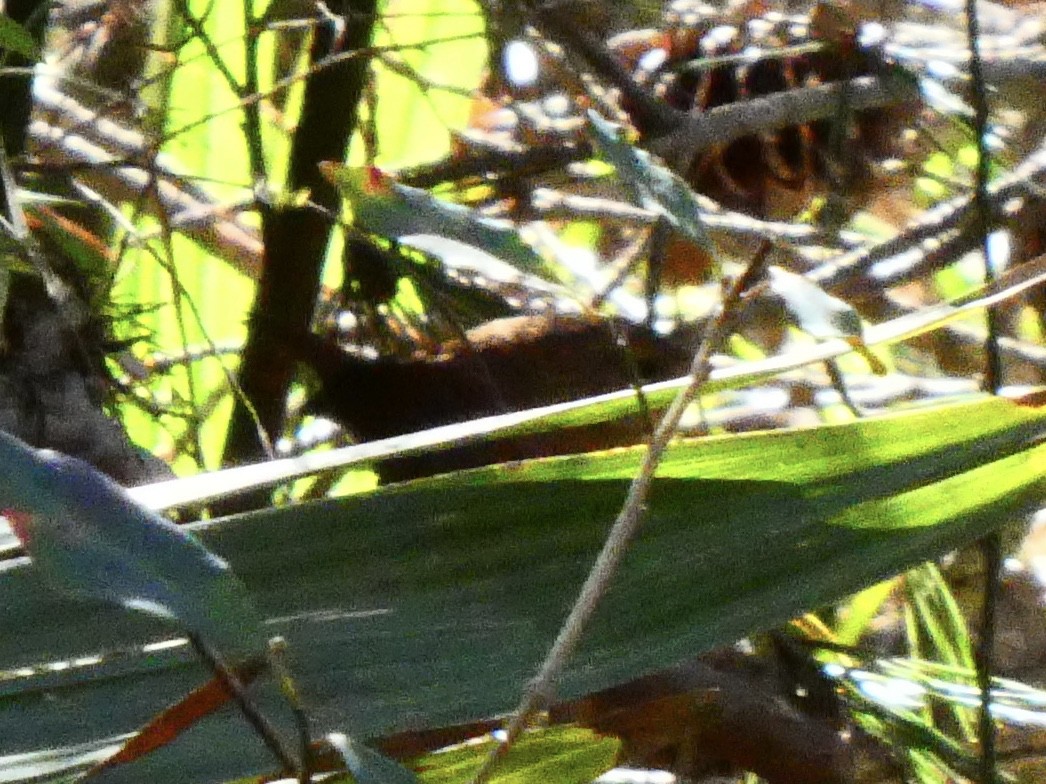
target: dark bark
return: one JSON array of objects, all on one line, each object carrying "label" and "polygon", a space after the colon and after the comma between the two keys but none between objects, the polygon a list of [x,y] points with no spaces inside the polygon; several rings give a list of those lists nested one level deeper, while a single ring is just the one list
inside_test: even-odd
[{"label": "dark bark", "polygon": [[[240,374],[240,384],[255,413],[239,402],[232,417],[224,462],[232,465],[265,455],[258,428],[275,439],[283,428],[285,399],[295,371],[292,359],[284,349],[286,335],[302,334],[308,330],[319,289],[322,269],[333,225],[323,213],[310,207],[288,207],[263,211],[264,266],[253,308]],[[359,104],[368,78],[369,57],[359,55],[319,69],[307,79],[301,118],[293,138],[287,187],[291,190],[308,189],[312,202],[336,214],[340,199],[335,189],[321,177],[316,164],[326,160],[342,161],[357,121]],[[310,59],[314,65],[335,54],[367,48],[371,39],[376,7],[375,0],[345,0],[338,10],[347,17],[345,34],[339,39],[331,26],[319,26],[316,31]]]},{"label": "dark bark", "polygon": [[[24,150],[27,126],[31,109],[31,76],[16,73],[9,73],[0,78],[0,125],[5,152],[11,157],[21,155]],[[11,19],[25,26],[33,35],[38,45],[42,45],[45,27],[47,3],[40,0],[13,0],[7,2],[4,11]],[[30,67],[32,62],[20,55],[0,49],[4,57],[4,67],[13,69]]]}]

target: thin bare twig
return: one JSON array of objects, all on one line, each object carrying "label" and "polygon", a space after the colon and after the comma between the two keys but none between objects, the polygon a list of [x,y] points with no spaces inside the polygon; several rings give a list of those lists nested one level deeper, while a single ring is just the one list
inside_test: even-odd
[{"label": "thin bare twig", "polygon": [[[259,103],[252,103],[244,106],[244,132],[249,158],[253,186],[267,183],[268,177],[262,136],[261,107]],[[261,93],[259,83],[258,25],[253,13],[254,3],[250,0],[244,0],[243,5],[246,32],[243,39],[244,49],[244,67],[245,73],[243,90],[237,95],[241,96]],[[268,207],[259,204],[263,221],[267,219]]]},{"label": "thin bare twig", "polygon": [[180,16],[192,34],[192,38],[197,40],[203,45],[210,63],[225,81],[231,92],[241,98],[245,95],[245,88],[230,70],[219,50],[218,46],[211,38],[207,32],[202,21],[198,19],[189,7],[187,0],[178,0],[176,7]]},{"label": "thin bare twig", "polygon": [[[980,747],[980,780],[985,783],[994,780],[996,765],[996,729],[991,713],[991,690],[996,624],[996,609],[999,597],[1002,560],[1002,541],[1000,532],[994,530],[978,541],[983,563],[984,598],[981,614],[980,634],[974,659],[980,696],[978,723],[978,736]],[[985,286],[991,286],[997,280],[988,242],[993,213],[988,187],[990,160],[985,138],[988,131],[989,109],[980,53],[979,24],[976,0],[967,0],[965,7],[969,53],[969,67],[973,88],[971,99],[974,107],[974,126],[977,161],[974,200],[974,222],[981,245],[984,264]],[[984,386],[997,395],[1002,382],[998,316],[997,308],[989,307],[985,313],[987,332],[985,347],[986,356]]]},{"label": "thin bare twig", "polygon": [[791,90],[707,110],[695,111],[668,136],[650,145],[651,150],[672,163],[691,161],[698,153],[715,145],[723,145],[740,138],[780,128],[806,125],[835,116],[838,112],[840,94],[845,94],[852,112],[919,101],[917,82],[906,75],[891,71],[879,76],[864,76],[847,81]]},{"label": "thin bare twig", "polygon": [[[967,238],[964,243],[968,249],[972,234],[961,230],[970,226],[976,206],[973,195],[963,195],[942,203],[927,211],[895,237],[871,247],[845,253],[807,273],[807,277],[840,296],[855,294],[866,282],[865,277],[873,264],[908,253],[913,254],[911,270],[906,278],[876,276],[874,280],[882,285],[896,284],[917,274],[921,268],[915,265],[921,258],[939,250],[942,245]],[[986,186],[993,215],[1002,217],[1012,215],[1016,209],[1012,200],[1037,196],[1046,175],[1046,144],[1042,144],[1006,175],[1001,176]]]},{"label": "thin bare twig", "polygon": [[251,699],[243,685],[235,674],[203,640],[195,635],[189,635],[189,639],[196,651],[231,694],[245,717],[283,767],[286,772],[298,775],[302,768],[284,743],[276,729],[261,712]]},{"label": "thin bare twig", "polygon": [[489,777],[494,767],[524,730],[530,718],[550,702],[555,681],[579,643],[585,628],[615,576],[617,569],[640,525],[658,465],[678,427],[683,414],[697,396],[711,371],[710,358],[732,331],[734,316],[744,294],[762,274],[770,246],[765,243],[762,249],[725,294],[718,313],[710,325],[694,357],[690,370],[690,382],[674,399],[655,430],[639,471],[631,484],[626,500],[582,588],[572,609],[534,679],[525,688],[521,702],[507,728],[505,740],[492,751],[473,780],[473,784],[483,784]]},{"label": "thin bare twig", "polygon": [[216,204],[213,196],[184,175],[170,156],[155,151],[158,145],[141,134],[104,116],[101,111],[84,105],[62,91],[58,80],[38,78],[34,88],[34,98],[42,117],[31,122],[29,132],[37,158],[67,167],[79,164],[78,177],[105,194],[112,201],[136,201],[154,179],[157,204],[173,226],[220,255],[245,274],[255,277],[259,272],[262,247],[257,231],[235,211]]},{"label": "thin bare twig", "polygon": [[679,126],[686,118],[684,113],[671,107],[635,81],[616,55],[590,31],[578,23],[577,16],[564,4],[546,4],[533,8],[533,23],[545,37],[562,45],[565,51],[578,53],[599,77],[619,90],[624,102],[630,106],[629,114],[634,124],[644,136],[658,137],[670,132]]},{"label": "thin bare twig", "polygon": [[[678,163],[682,157],[689,159],[715,145],[722,145],[743,137],[790,126],[803,125],[830,118],[837,113],[840,92],[845,92],[852,110],[859,111],[919,100],[917,85],[907,77],[890,73],[884,76],[860,77],[851,81],[797,89],[704,110],[683,118],[674,132],[649,144],[650,150],[667,161]],[[496,172],[514,172],[524,169],[537,173],[590,157],[592,148],[583,140],[566,136],[561,144],[518,151],[502,150],[481,152],[463,159],[455,158],[400,172],[398,179],[415,187],[429,187],[438,183]]]},{"label": "thin bare twig", "polygon": [[441,183],[510,172],[517,175],[537,175],[558,170],[572,163],[592,157],[593,153],[591,145],[583,141],[575,143],[568,142],[530,147],[518,150],[492,149],[471,152],[468,156],[452,155],[437,161],[403,169],[397,172],[397,179],[404,184],[420,188],[430,188]]},{"label": "thin bare twig", "polygon": [[299,774],[299,784],[308,784],[311,780],[311,743],[312,735],[309,720],[302,703],[287,660],[288,646],[285,638],[277,637],[269,641],[269,661],[273,671],[279,681],[280,687],[294,717],[299,741],[302,765]]},{"label": "thin bare twig", "polygon": [[472,40],[481,37],[481,33],[464,33],[418,42],[379,46],[370,46],[343,52],[329,56],[302,71],[285,78],[277,80],[265,91],[246,96],[235,104],[214,111],[207,116],[196,119],[168,132],[164,139],[168,141],[209,123],[222,116],[240,111],[248,104],[264,101],[270,96],[304,82],[327,69],[335,67],[349,60],[364,59],[387,52],[426,50],[434,46]]},{"label": "thin bare twig", "polygon": [[[712,199],[700,194],[694,194],[701,210],[700,221],[709,232],[719,230],[737,235],[747,236],[788,246],[802,244],[824,247],[841,246],[845,248],[865,247],[868,243],[862,236],[850,231],[831,232],[814,225],[781,221],[763,220],[724,207]],[[546,188],[535,188],[532,192],[529,207],[545,220],[564,219],[610,220],[629,225],[647,226],[654,223],[658,216],[654,211],[622,201],[574,194]]]}]

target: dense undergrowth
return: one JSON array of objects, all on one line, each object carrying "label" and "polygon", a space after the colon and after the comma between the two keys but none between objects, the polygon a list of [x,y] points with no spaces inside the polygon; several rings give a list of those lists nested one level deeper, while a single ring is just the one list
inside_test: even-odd
[{"label": "dense undergrowth", "polygon": [[[17,124],[14,97],[5,97],[4,427],[32,443],[80,455],[130,486],[137,502],[187,521],[248,585],[272,633],[286,637],[303,710],[295,716],[273,677],[254,687],[254,699],[288,739],[306,715],[315,771],[350,769],[362,780],[469,780],[492,744],[455,746],[490,732],[521,698],[532,728],[492,771],[506,781],[588,781],[616,764],[671,771],[682,780],[757,775],[770,782],[1036,780],[1040,766],[1042,616],[1030,516],[1044,499],[1042,194],[1046,158],[1039,129],[1041,25],[1033,11],[982,4],[975,66],[962,19],[912,2],[888,9],[625,4],[362,0],[323,4],[114,1],[86,11],[68,3],[0,28],[0,43],[36,65],[31,108]],[[0,780],[66,779],[87,769],[203,678],[178,629],[124,611],[88,609],[49,593],[8,538],[0,578],[5,633],[0,649]],[[235,712],[223,712],[179,736],[165,713],[160,749],[99,773],[105,780],[220,781],[280,769]],[[27,87],[29,72],[8,59],[8,82]]]}]

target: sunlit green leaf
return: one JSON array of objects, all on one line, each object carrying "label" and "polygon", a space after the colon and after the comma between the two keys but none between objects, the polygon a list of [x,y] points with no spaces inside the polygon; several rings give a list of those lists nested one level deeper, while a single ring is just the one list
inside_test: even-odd
[{"label": "sunlit green leaf", "polygon": [[30,60],[36,60],[39,56],[39,50],[31,34],[20,24],[5,14],[0,13],[0,48],[15,52]]},{"label": "sunlit green leaf", "polygon": [[[204,543],[230,561],[256,597],[272,633],[288,637],[296,672],[310,708],[330,726],[348,728],[362,740],[401,730],[457,724],[509,710],[538,665],[597,553],[641,459],[641,450],[631,449],[499,466],[400,485],[340,500],[260,512],[197,527]],[[885,577],[969,542],[1040,503],[1046,495],[1046,412],[1003,400],[986,400],[828,427],[681,442],[669,450],[653,488],[646,523],[558,687],[566,700],[621,682],[838,600]],[[127,613],[88,613],[41,590],[33,570],[16,560],[0,564],[5,624],[21,634],[0,636],[0,668],[61,660],[89,662],[0,680],[0,754],[66,745],[134,729],[205,677],[181,648],[90,660],[84,657],[160,638],[171,630]],[[229,777],[273,766],[242,721],[230,714],[201,724],[180,741],[135,764],[135,781]],[[259,697],[272,711],[282,704],[276,690]]]},{"label": "sunlit green leaf", "polygon": [[[572,727],[555,727],[526,733],[498,766],[490,780],[492,784],[531,784],[536,781],[551,784],[587,784],[612,767],[620,742],[611,738],[601,738],[591,731]],[[489,754],[494,740],[483,743],[466,745],[457,749],[431,754],[412,762],[423,784],[456,784],[469,781]]]},{"label": "sunlit green leaf", "polygon": [[[229,492],[261,486],[323,470],[344,467],[365,461],[442,448],[471,439],[493,439],[621,420],[636,416],[639,411],[635,391],[630,389],[574,401],[470,421],[337,450],[231,469],[185,480],[131,488],[136,499],[154,509],[163,509],[223,496]],[[946,323],[1005,300],[1040,283],[1046,276],[1046,259],[1038,259],[1003,275],[996,284],[971,294],[956,304],[943,303],[869,328],[865,335],[868,346],[896,343],[942,326]],[[833,359],[854,350],[853,344],[842,339],[833,339],[764,359],[713,370],[702,390],[707,393],[746,386],[811,363]],[[651,411],[663,409],[690,380],[685,377],[644,386],[645,403]]]}]

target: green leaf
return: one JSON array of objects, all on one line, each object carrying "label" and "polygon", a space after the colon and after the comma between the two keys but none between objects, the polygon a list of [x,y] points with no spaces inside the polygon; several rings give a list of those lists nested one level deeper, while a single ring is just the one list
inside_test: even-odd
[{"label": "green leaf", "polygon": [[661,216],[675,229],[713,255],[715,248],[700,222],[700,209],[695,193],[686,181],[668,169],[654,162],[650,155],[622,139],[616,127],[602,118],[598,113],[589,109],[588,118],[596,147],[607,162],[614,166],[621,181],[629,190],[636,204]]},{"label": "green leaf", "polygon": [[[641,461],[641,449],[626,450],[524,462],[413,482],[335,501],[271,510],[197,526],[202,541],[233,564],[267,617],[267,632],[289,638],[297,678],[314,714],[364,740],[402,730],[452,725],[512,709],[558,630]],[[605,688],[817,608],[977,538],[1041,503],[1046,492],[1046,411],[995,398],[821,428],[678,442],[669,450],[653,487],[647,521],[558,687],[564,700]],[[141,653],[130,646],[156,640],[172,630],[135,614],[104,611],[89,613],[40,590],[35,573],[22,561],[0,562],[0,590],[5,626],[20,633],[0,635],[0,670],[63,659],[70,664],[0,680],[0,755],[66,746],[132,730],[205,677],[182,647]],[[235,716],[222,714],[200,725],[182,740],[135,764],[135,781],[214,780],[271,768],[263,749]],[[273,689],[258,696],[268,710],[279,710],[281,696]],[[123,653],[96,661],[84,658],[115,649]]]},{"label": "green leaf", "polygon": [[[273,484],[330,469],[340,469],[363,462],[452,447],[468,440],[493,440],[632,419],[641,414],[634,389],[626,390],[513,413],[488,417],[340,449],[243,466],[177,480],[130,488],[129,493],[140,503],[155,511],[193,504],[241,491]],[[1015,296],[1046,280],[1046,261],[1031,262],[1003,275],[995,284],[965,297],[957,304],[944,303],[868,328],[865,342],[874,346],[900,342]],[[744,387],[811,363],[830,360],[853,351],[853,345],[839,338],[758,361],[713,370],[702,391],[707,393]],[[649,412],[662,411],[691,379],[685,377],[647,385],[643,390]],[[0,532],[0,556],[11,548]]]},{"label": "green leaf", "polygon": [[[491,778],[491,784],[530,784],[534,782],[548,782],[552,784],[587,784],[612,767],[620,744],[616,739],[603,738],[588,730],[572,727],[553,727],[526,733],[497,767]],[[470,781],[489,754],[494,741],[466,745],[459,748],[427,755],[412,762],[424,784],[455,784]]]},{"label": "green leaf", "polygon": [[5,14],[0,13],[0,49],[5,49],[21,55],[27,59],[34,61],[39,59],[39,49],[33,37],[26,28]]},{"label": "green leaf", "polygon": [[81,601],[102,602],[176,621],[183,629],[198,635],[225,655],[244,655],[266,650],[260,619],[248,593],[226,563],[205,548],[194,536],[155,513],[134,503],[120,486],[82,460],[46,450],[37,450],[0,431],[0,463],[4,468],[0,483],[0,509],[31,556],[34,567],[66,602],[82,610]]},{"label": "green leaf", "polygon": [[321,168],[323,175],[339,188],[343,197],[351,203],[355,224],[361,229],[425,251],[442,258],[452,257],[456,244],[470,247],[486,255],[488,260],[506,262],[520,271],[540,276],[548,276],[547,265],[538,253],[522,239],[517,229],[509,222],[484,217],[474,210],[437,199],[424,190],[400,184],[374,167],[354,168],[327,161]]},{"label": "green leaf", "polygon": [[[563,302],[575,299],[574,294],[564,287],[524,272],[479,248],[448,237],[433,235],[409,235],[401,238],[401,243],[441,262],[441,268],[428,277],[444,276],[467,287],[490,290],[510,301],[516,300],[522,309],[532,309],[534,302],[541,302],[546,307],[551,307],[557,302]],[[414,272],[421,276],[425,271],[416,266]],[[446,286],[446,281],[438,280],[434,284]]]},{"label": "green leaf", "polygon": [[855,645],[865,633],[875,617],[879,614],[884,604],[895,593],[897,580],[893,578],[871,586],[861,591],[848,601],[841,623],[833,630],[839,642],[845,645]]}]

